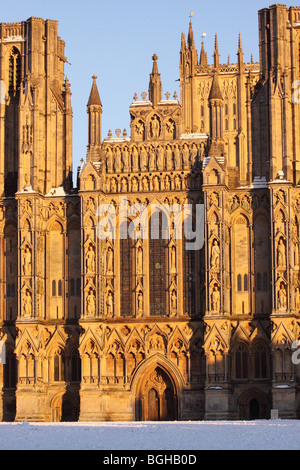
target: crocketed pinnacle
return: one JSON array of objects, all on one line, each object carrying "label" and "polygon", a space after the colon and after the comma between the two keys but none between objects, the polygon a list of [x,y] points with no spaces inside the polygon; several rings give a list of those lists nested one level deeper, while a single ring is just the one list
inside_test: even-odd
[{"label": "crocketed pinnacle", "polygon": [[219,100],[223,100],[222,92],[221,91],[219,79],[219,74],[215,71],[209,97],[210,100],[218,99]]},{"label": "crocketed pinnacle", "polygon": [[195,49],[194,37],[192,25],[192,22],[190,22],[189,27],[188,39],[187,42],[189,49]]},{"label": "crocketed pinnacle", "polygon": [[102,108],[102,105],[98,89],[96,82],[97,76],[95,75],[93,75],[92,80],[93,78],[93,82],[90,95],[88,102],[88,106],[101,106]]},{"label": "crocketed pinnacle", "polygon": [[162,97],[162,87],[160,75],[158,71],[157,61],[158,57],[155,53],[152,58],[153,62],[153,67],[151,75],[150,73],[149,90],[149,100],[151,101],[154,106],[161,101]]}]

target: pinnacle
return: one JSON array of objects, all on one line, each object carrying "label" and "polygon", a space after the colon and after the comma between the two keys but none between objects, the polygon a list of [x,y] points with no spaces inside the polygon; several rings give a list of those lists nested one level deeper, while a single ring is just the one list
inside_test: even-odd
[{"label": "pinnacle", "polygon": [[92,76],[93,82],[92,87],[90,95],[88,102],[88,106],[92,106],[94,105],[98,106],[102,106],[102,105],[98,89],[96,82],[97,76],[95,75]]}]

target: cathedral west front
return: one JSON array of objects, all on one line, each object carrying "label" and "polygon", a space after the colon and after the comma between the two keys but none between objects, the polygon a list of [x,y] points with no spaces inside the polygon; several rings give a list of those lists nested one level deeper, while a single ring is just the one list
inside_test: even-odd
[{"label": "cathedral west front", "polygon": [[258,12],[259,62],[245,61],[241,36],[237,42],[237,63],[221,63],[217,35],[211,65],[204,45],[196,51],[192,22],[181,37],[180,60],[180,96],[163,93],[157,54],[153,54],[148,93],[135,95],[129,109],[130,132],[118,130],[104,138],[101,132],[102,104],[95,74],[87,96],[88,134],[87,153],[74,177],[72,173],[72,118],[71,87],[64,71],[65,57],[63,40],[58,36],[58,22],[34,17],[20,23],[0,23],[0,337],[5,353],[0,365],[0,419],[4,421],[127,421],[269,419],[274,409],[280,418],[295,419],[300,417],[300,368],[294,354],[300,337],[300,126],[299,88],[300,72],[300,7],[273,5]]}]

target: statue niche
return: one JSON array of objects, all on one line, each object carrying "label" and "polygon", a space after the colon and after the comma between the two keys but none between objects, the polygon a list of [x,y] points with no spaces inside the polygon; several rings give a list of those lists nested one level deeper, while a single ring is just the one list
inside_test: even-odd
[{"label": "statue niche", "polygon": [[277,264],[278,268],[282,268],[286,267],[286,249],[285,244],[283,238],[280,238],[277,248]]},{"label": "statue niche", "polygon": [[215,238],[214,240],[211,249],[211,269],[219,269],[220,265],[220,250],[218,242]]},{"label": "statue niche", "polygon": [[155,139],[159,137],[161,132],[161,126],[160,121],[156,115],[154,115],[150,123],[150,134],[153,139]]}]

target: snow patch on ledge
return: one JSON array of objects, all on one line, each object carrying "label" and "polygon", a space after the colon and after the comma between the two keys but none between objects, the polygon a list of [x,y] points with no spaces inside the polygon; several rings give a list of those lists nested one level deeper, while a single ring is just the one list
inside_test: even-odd
[{"label": "snow patch on ledge", "polygon": [[193,133],[189,134],[184,134],[180,135],[180,139],[182,140],[187,139],[191,140],[198,139],[206,139],[208,138],[208,134],[206,133]]},{"label": "snow patch on ledge", "polygon": [[47,197],[54,197],[52,196],[62,197],[66,196],[66,195],[65,191],[63,187],[59,187],[57,188],[52,188],[46,196]]}]

